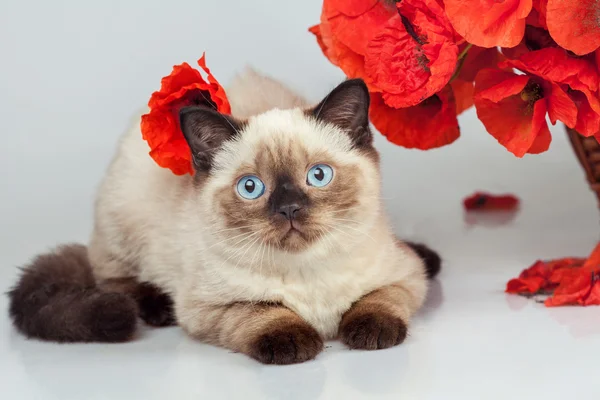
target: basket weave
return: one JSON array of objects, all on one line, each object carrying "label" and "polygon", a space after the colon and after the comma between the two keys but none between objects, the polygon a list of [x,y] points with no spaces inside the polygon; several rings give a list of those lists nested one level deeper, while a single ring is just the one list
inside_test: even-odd
[{"label": "basket weave", "polygon": [[594,136],[590,137],[583,137],[574,130],[567,128],[567,132],[575,152],[579,160],[585,171],[587,179],[591,188],[596,194],[600,208],[600,145]]}]

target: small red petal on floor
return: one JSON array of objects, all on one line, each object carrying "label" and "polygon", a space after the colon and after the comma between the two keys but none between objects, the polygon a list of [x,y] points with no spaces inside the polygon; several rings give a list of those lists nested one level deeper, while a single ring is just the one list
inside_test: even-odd
[{"label": "small red petal on floor", "polygon": [[463,202],[464,208],[468,211],[472,211],[476,210],[481,211],[496,211],[501,210],[505,211],[509,210],[513,210],[517,208],[519,204],[519,200],[516,196],[509,194],[498,195],[482,192],[476,192],[476,193],[466,198]]}]

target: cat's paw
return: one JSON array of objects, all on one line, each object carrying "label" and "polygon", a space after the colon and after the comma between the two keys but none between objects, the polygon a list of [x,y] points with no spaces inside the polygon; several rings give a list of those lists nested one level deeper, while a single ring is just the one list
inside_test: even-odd
[{"label": "cat's paw", "polygon": [[390,348],[403,342],[407,335],[407,325],[402,319],[389,313],[383,312],[363,312],[361,313],[351,313],[343,318],[340,327],[340,331],[339,335],[342,342],[352,349],[372,350]]},{"label": "cat's paw", "polygon": [[322,339],[316,330],[307,324],[294,324],[285,326],[278,326],[261,334],[250,346],[250,356],[264,364],[290,364],[299,363],[313,359],[322,351],[324,344]]},{"label": "cat's paw", "polygon": [[171,297],[167,294],[163,292],[157,287],[149,283],[141,283],[138,287],[136,295],[138,304],[140,318],[150,326],[159,327],[174,325],[176,323],[174,315],[173,304]]}]

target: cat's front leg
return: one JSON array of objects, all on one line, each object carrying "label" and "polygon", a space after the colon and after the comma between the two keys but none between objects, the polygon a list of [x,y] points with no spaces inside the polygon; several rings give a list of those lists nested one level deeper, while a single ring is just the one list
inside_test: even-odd
[{"label": "cat's front leg", "polygon": [[364,296],[352,305],[350,309],[343,314],[339,328],[339,339],[352,349],[374,350],[388,348],[402,343],[406,338],[410,319],[423,303],[427,287],[426,280],[417,274],[410,283],[405,281],[399,282],[382,287],[371,292]]},{"label": "cat's front leg", "polygon": [[227,305],[214,305],[193,301],[186,301],[181,307],[177,307],[177,315],[179,324],[192,336],[206,342],[218,345],[234,351],[243,353],[265,364],[290,364],[303,362],[314,358],[323,350],[323,340],[315,329],[294,312],[287,308],[278,304],[256,303],[235,303]]}]

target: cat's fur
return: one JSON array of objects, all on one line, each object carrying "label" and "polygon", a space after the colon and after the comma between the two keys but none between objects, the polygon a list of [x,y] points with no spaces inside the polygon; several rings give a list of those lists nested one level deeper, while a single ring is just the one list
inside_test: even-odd
[{"label": "cat's fur", "polygon": [[[261,362],[285,364],[313,359],[323,348],[323,341],[338,337],[352,348],[375,349],[393,346],[404,340],[411,317],[423,303],[427,290],[427,276],[439,271],[440,258],[425,247],[397,241],[386,218],[380,197],[379,160],[368,124],[369,95],[363,81],[345,81],[315,108],[274,80],[249,71],[228,89],[233,116],[224,116],[205,108],[189,108],[181,111],[181,125],[193,155],[196,175],[179,177],[157,166],[148,155],[147,144],[142,140],[138,124],[124,136],[98,193],[94,231],[87,253],[83,246],[63,247],[53,254],[42,255],[28,267],[11,293],[11,315],[17,328],[29,336],[58,341],[120,341],[132,338],[137,312],[152,325],[169,325],[174,319],[192,337],[250,355]],[[253,202],[240,198],[235,189],[239,177],[251,173],[265,181],[266,194]],[[334,167],[334,180],[323,189],[306,185],[307,170],[318,162]],[[299,211],[292,223],[280,214],[279,209],[292,203]]]}]

